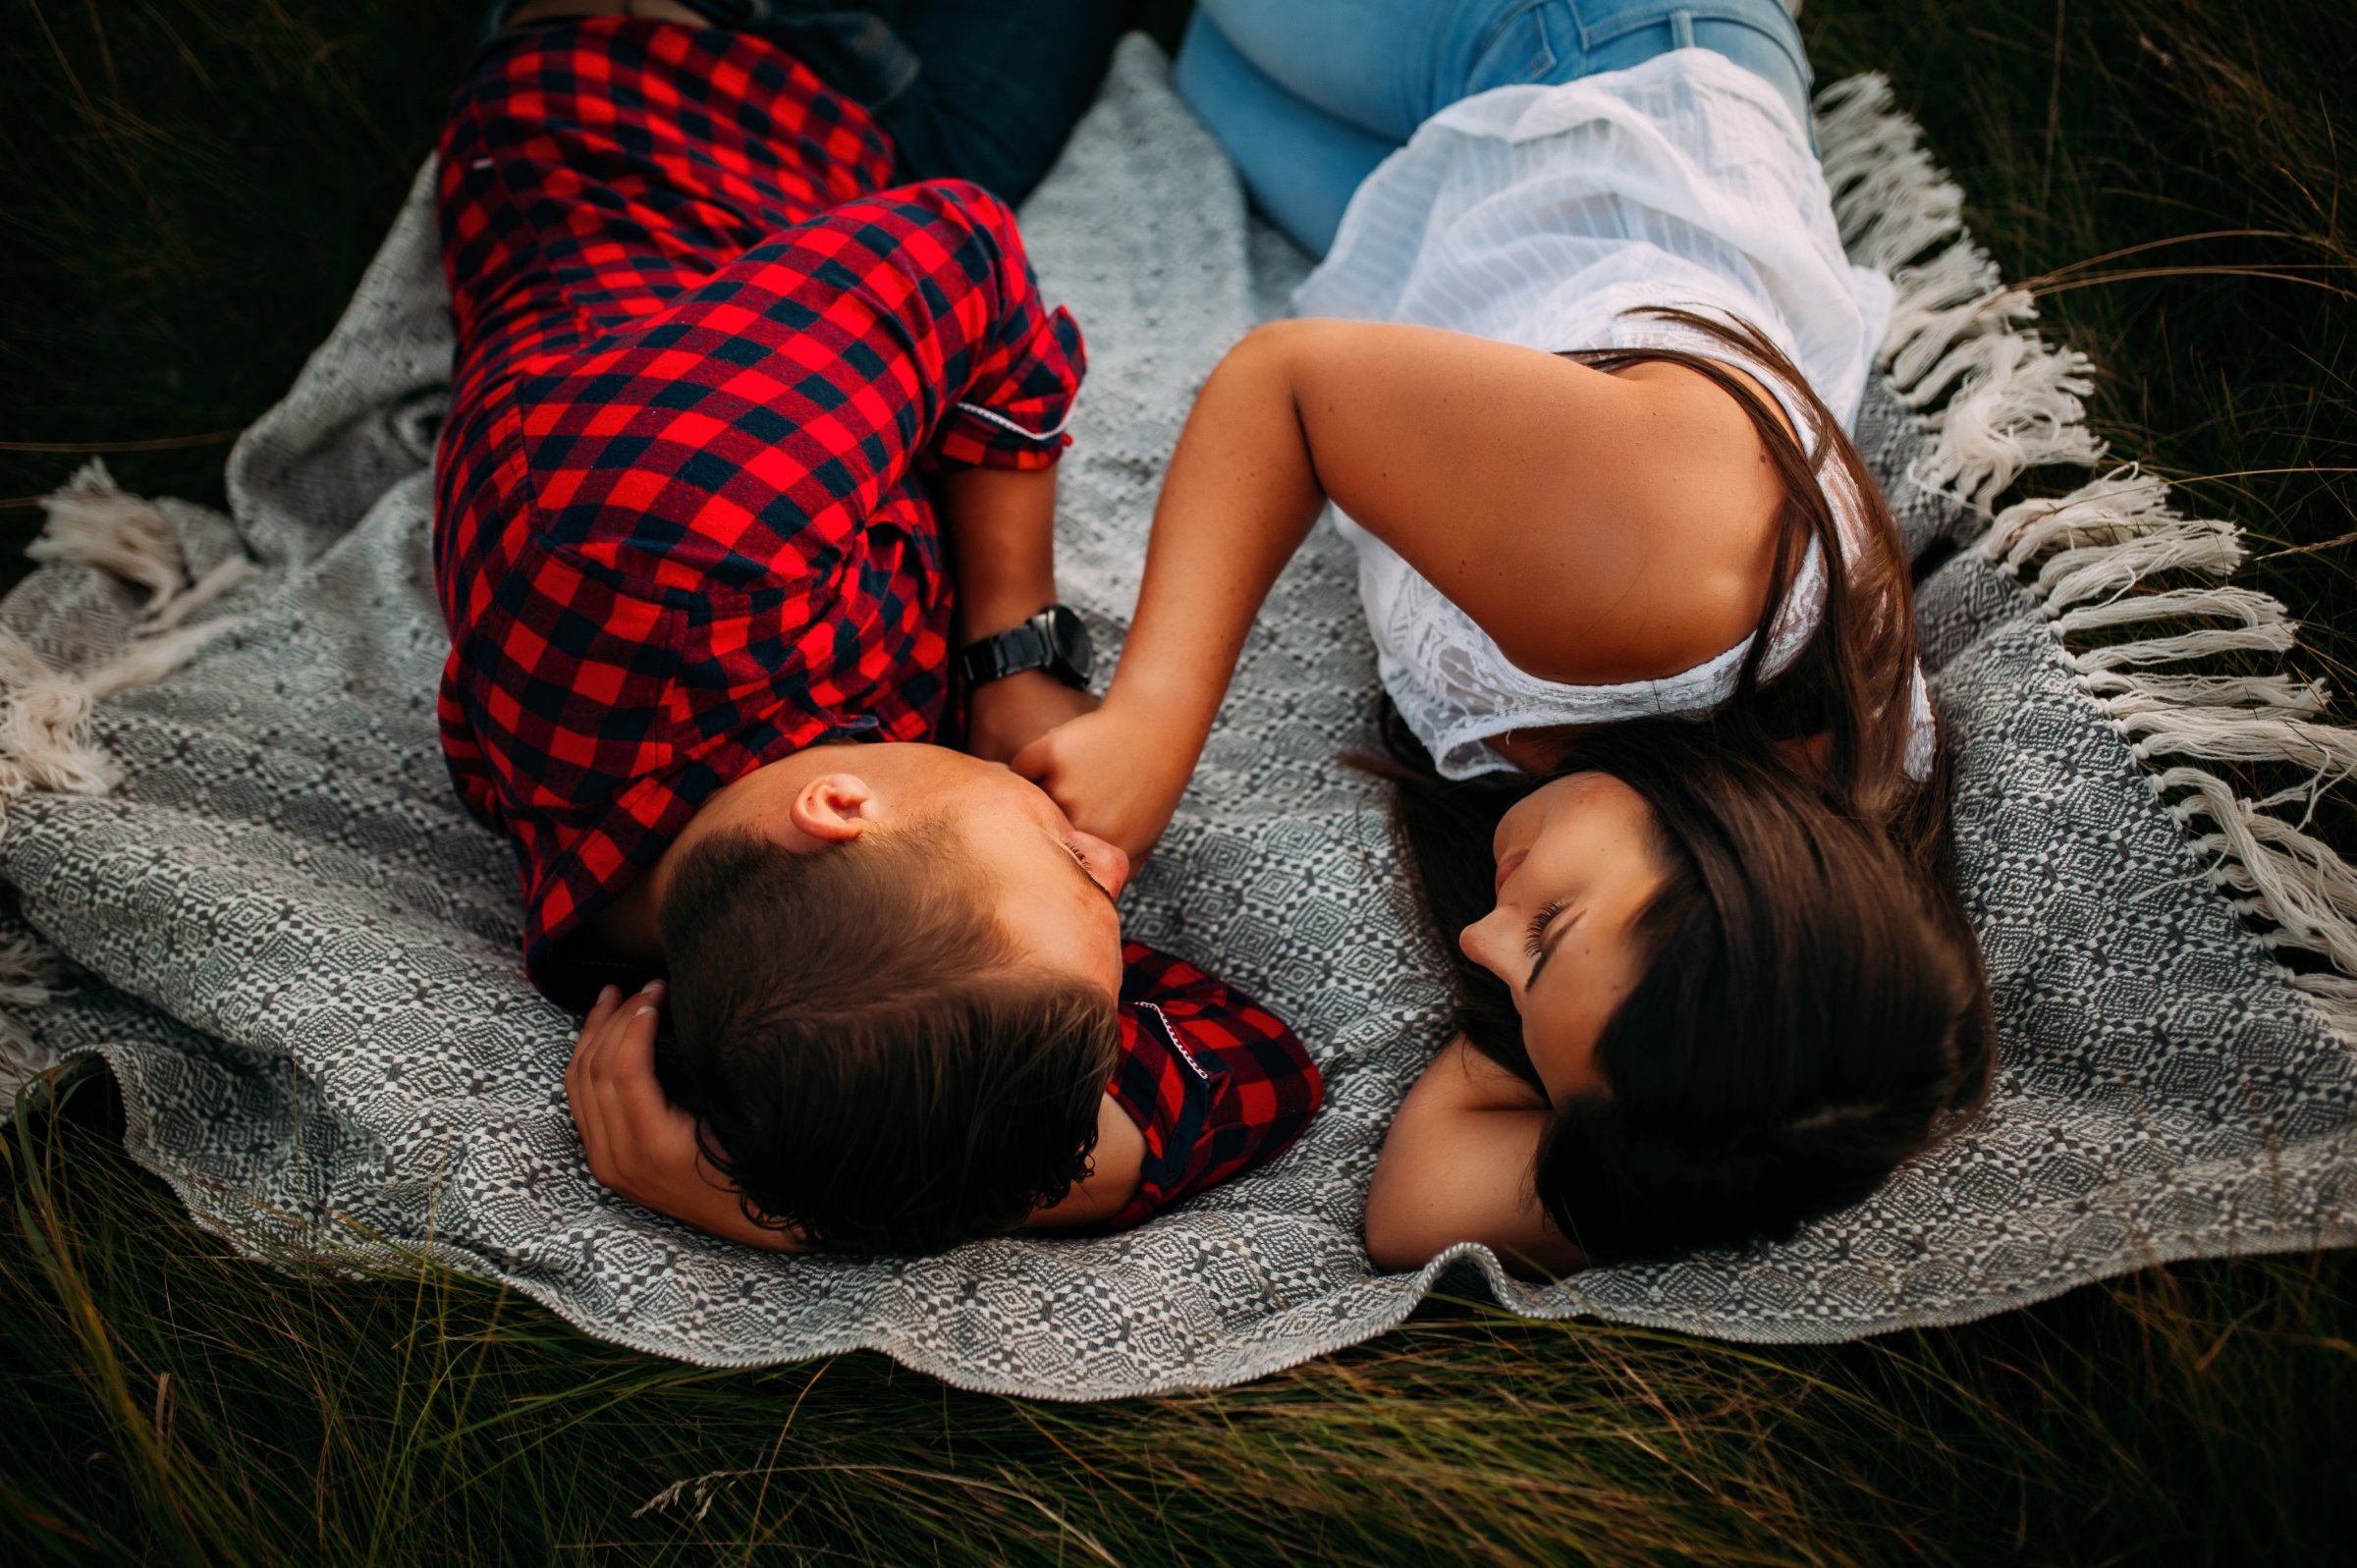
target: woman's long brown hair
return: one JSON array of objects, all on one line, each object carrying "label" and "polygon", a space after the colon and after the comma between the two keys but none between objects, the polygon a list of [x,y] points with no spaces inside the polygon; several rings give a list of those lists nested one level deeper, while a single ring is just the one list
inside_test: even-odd
[{"label": "woman's long brown hair", "polygon": [[[1599,1034],[1594,1056],[1607,1090],[1558,1106],[1531,1178],[1557,1225],[1595,1263],[1789,1234],[1801,1221],[1858,1200],[1939,1133],[1943,1113],[1977,1105],[1991,1077],[1996,1041],[1981,954],[1954,882],[1945,745],[1924,778],[1907,774],[1917,645],[1904,549],[1882,494],[1846,434],[1789,361],[1754,329],[1666,309],[1651,313],[1699,333],[1773,376],[1800,406],[1815,458],[1748,384],[1713,355],[1657,347],[1569,354],[1603,371],[1642,362],[1676,362],[1717,384],[1746,411],[1784,485],[1771,580],[1733,694],[1712,714],[1609,725],[1577,736],[1562,772],[1595,769],[1617,776],[1648,801],[1665,884],[1631,928],[1645,971]],[[1424,898],[1444,937],[1484,916],[1494,903],[1490,842],[1503,813],[1546,781],[1515,773],[1446,782],[1387,700],[1383,730],[1390,760],[1360,762],[1392,779]],[[1480,1051],[1539,1088],[1508,988],[1448,944],[1458,975],[1460,1028]],[[1823,613],[1799,657],[1771,679],[1763,676],[1773,629],[1814,542],[1827,585]],[[1825,479],[1829,471],[1862,513],[1848,541]]]},{"label": "woman's long brown hair", "polygon": [[[1708,379],[1735,402],[1754,427],[1783,489],[1771,579],[1734,690],[1713,719],[1724,734],[1752,730],[1763,744],[1821,734],[1826,738],[1820,781],[1831,796],[1877,824],[1928,866],[1946,865],[1945,776],[1939,764],[1925,781],[1909,778],[1905,765],[1911,737],[1912,687],[1920,654],[1902,540],[1880,487],[1843,428],[1794,364],[1756,327],[1740,321],[1719,321],[1692,311],[1664,307],[1633,312],[1695,332],[1755,365],[1800,406],[1814,458],[1747,381],[1712,354],[1662,347],[1570,351],[1562,356],[1607,372],[1645,362],[1674,363]],[[1827,586],[1818,625],[1797,659],[1770,681],[1763,672],[1773,629],[1814,541]],[[1847,541],[1828,483],[1829,469],[1861,514]]]}]

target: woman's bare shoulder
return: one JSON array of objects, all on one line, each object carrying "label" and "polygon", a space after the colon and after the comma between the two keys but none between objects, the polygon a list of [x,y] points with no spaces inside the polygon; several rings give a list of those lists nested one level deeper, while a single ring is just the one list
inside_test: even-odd
[{"label": "woman's bare shoulder", "polygon": [[1281,358],[1319,479],[1330,498],[1480,624],[1509,661],[1539,678],[1579,685],[1661,677],[1694,667],[1738,642],[1758,620],[1771,570],[1781,484],[1757,430],[1734,401],[1695,371],[1638,365],[1611,374],[1558,354],[1429,327],[1305,320],[1264,330],[1245,351]]}]

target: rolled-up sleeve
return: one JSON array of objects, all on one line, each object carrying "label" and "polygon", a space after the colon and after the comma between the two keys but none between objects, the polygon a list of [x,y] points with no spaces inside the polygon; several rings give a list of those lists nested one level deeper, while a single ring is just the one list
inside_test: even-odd
[{"label": "rolled-up sleeve", "polygon": [[1011,210],[981,188],[959,182],[935,182],[931,188],[949,192],[966,229],[961,247],[968,256],[967,274],[989,297],[989,325],[966,368],[966,380],[938,425],[926,457],[930,464],[1029,469],[1053,464],[1070,441],[1066,431],[1085,369],[1085,349],[1078,325],[1065,308],[1045,306]]},{"label": "rolled-up sleeve", "polygon": [[1323,1078],[1297,1035],[1250,998],[1181,960],[1132,943],[1124,951],[1127,966],[1122,1012],[1124,1053],[1109,1093],[1139,1127],[1147,1144],[1139,1186],[1128,1203],[1107,1222],[1111,1229],[1134,1225],[1178,1202],[1278,1158],[1298,1138],[1323,1104]]}]

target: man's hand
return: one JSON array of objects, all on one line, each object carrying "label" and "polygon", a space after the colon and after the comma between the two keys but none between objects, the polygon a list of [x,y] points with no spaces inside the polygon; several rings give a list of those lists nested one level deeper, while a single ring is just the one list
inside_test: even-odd
[{"label": "man's hand", "polygon": [[567,1097],[594,1177],[621,1197],[727,1240],[770,1251],[798,1252],[810,1249],[799,1233],[766,1228],[747,1217],[736,1189],[703,1162],[694,1118],[668,1102],[653,1071],[654,1042],[663,987],[656,981],[627,1000],[612,985],[605,988],[588,1017],[566,1073]]},{"label": "man's hand", "polygon": [[983,760],[1006,763],[1053,729],[1098,708],[1099,700],[1087,691],[1071,687],[1045,671],[1027,671],[977,686],[968,694],[966,750]]},{"label": "man's hand", "polygon": [[1133,859],[1141,859],[1160,838],[1182,795],[1192,758],[1175,756],[1167,738],[1117,707],[1100,707],[1043,734],[1015,755],[1009,766],[1046,790],[1078,828],[1114,842]]}]

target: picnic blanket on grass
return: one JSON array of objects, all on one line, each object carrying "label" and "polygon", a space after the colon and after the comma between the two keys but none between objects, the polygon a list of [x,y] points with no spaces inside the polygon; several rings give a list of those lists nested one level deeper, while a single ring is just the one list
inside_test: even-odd
[{"label": "picnic blanket on grass", "polygon": [[[1232,1383],[1383,1332],[1443,1281],[1537,1317],[1588,1315],[1747,1341],[1821,1341],[1976,1319],[2154,1261],[2356,1241],[2357,1081],[2347,867],[2295,826],[2303,796],[2254,810],[2220,769],[2288,767],[2309,783],[2349,770],[2348,736],[2314,720],[2321,692],[2285,676],[2200,676],[2194,656],[2281,654],[2291,638],[2279,605],[2221,581],[2241,553],[2230,525],[2176,516],[2156,481],[2119,469],[2058,499],[1986,508],[2032,464],[2099,458],[2078,416],[2088,366],[2028,332],[2029,307],[1957,226],[1958,199],[1878,80],[1854,79],[1820,101],[1820,133],[1852,256],[1894,273],[1899,306],[1860,434],[1918,549],[1953,549],[1921,593],[1935,689],[1956,744],[1963,878],[1993,973],[2003,1058],[1986,1115],[1862,1204],[1781,1244],[1519,1283],[1472,1246],[1412,1274],[1374,1273],[1358,1238],[1364,1190],[1393,1108],[1449,1031],[1450,990],[1376,786],[1336,762],[1370,739],[1376,680],[1349,550],[1323,525],[1273,593],[1178,820],[1123,903],[1129,931],[1252,990],[1296,1026],[1327,1072],[1328,1108],[1288,1157],[1124,1235],[988,1240],[934,1259],[769,1258],[722,1244],[613,1198],[589,1177],[561,1092],[575,1022],[523,984],[511,854],[460,810],[436,747],[431,699],[446,641],[429,575],[430,460],[452,351],[427,171],[331,340],[231,457],[230,514],[129,497],[89,470],[54,502],[43,566],[0,610],[0,867],[19,904],[0,918],[9,1079],[95,1052],[122,1083],[132,1151],[227,1234],[431,1258],[507,1282],[600,1337],[707,1365],[753,1365],[867,1347],[964,1386],[1080,1400]],[[1135,595],[1155,488],[1194,391],[1227,345],[1283,303],[1304,260],[1246,215],[1233,171],[1170,91],[1161,54],[1132,38],[1065,160],[1022,216],[1045,289],[1086,323],[1094,360],[1064,470],[1059,545],[1065,594],[1116,647]]]}]

